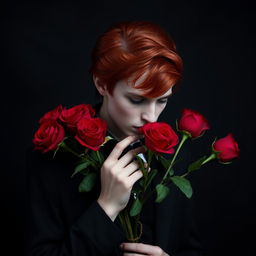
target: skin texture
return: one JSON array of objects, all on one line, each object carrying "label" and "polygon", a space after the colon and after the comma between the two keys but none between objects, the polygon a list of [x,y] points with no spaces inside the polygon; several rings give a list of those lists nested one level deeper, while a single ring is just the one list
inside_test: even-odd
[{"label": "skin texture", "polygon": [[[132,87],[124,81],[119,81],[116,85],[112,95],[108,92],[106,88],[98,85],[97,78],[94,78],[95,85],[99,92],[103,97],[103,103],[99,113],[100,117],[107,121],[109,130],[120,142],[116,144],[113,150],[103,164],[101,171],[101,192],[97,201],[113,222],[121,210],[125,208],[129,200],[132,188],[135,182],[142,177],[142,173],[137,162],[133,160],[135,155],[145,152],[143,147],[128,151],[124,156],[120,157],[124,149],[130,144],[139,139],[138,128],[149,122],[155,122],[166,106],[168,99],[172,92],[171,88],[165,93],[159,97],[155,98],[146,98],[142,96],[143,92],[135,87]],[[122,248],[125,256],[138,255],[169,256],[160,247],[144,244],[124,243]]]},{"label": "skin texture", "polygon": [[123,243],[119,246],[125,251],[129,251],[130,252],[126,252],[122,255],[127,256],[138,256],[142,255],[159,256],[169,256],[168,254],[163,251],[160,247],[141,243]]}]

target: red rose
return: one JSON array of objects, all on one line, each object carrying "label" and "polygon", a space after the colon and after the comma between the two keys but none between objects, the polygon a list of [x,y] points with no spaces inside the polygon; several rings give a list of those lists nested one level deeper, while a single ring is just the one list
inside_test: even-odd
[{"label": "red rose", "polygon": [[89,118],[93,117],[95,115],[95,111],[90,104],[81,104],[68,109],[63,109],[61,114],[60,119],[67,127],[70,131],[75,132],[76,130],[77,123],[82,119]]},{"label": "red rose", "polygon": [[218,140],[213,143],[213,150],[219,152],[218,154],[217,152],[217,158],[222,162],[229,162],[234,158],[238,157],[239,155],[239,150],[238,145],[233,136],[230,132],[227,136]]},{"label": "red rose", "polygon": [[46,120],[58,120],[60,116],[63,109],[62,105],[57,106],[55,109],[54,109],[50,111],[45,114],[44,115],[39,121],[40,124]]},{"label": "red rose", "polygon": [[60,142],[64,139],[65,133],[64,128],[55,120],[50,120],[50,119],[44,121],[36,132],[34,136],[33,142],[35,146],[35,150],[39,150],[45,153],[52,150],[55,150]]},{"label": "red rose", "polygon": [[171,126],[166,123],[158,122],[154,122],[152,123],[148,123],[141,127],[140,130],[144,135],[145,139],[145,143],[148,148],[152,151],[156,152],[157,153],[165,153],[170,154],[174,153],[174,149],[173,147],[177,145],[179,141],[178,137],[174,130],[171,127]]},{"label": "red rose", "polygon": [[75,137],[78,142],[82,145],[96,151],[98,150],[105,140],[106,133],[107,129],[107,123],[103,120],[99,118],[92,118],[88,119],[82,119],[78,122],[77,127],[77,133]]},{"label": "red rose", "polygon": [[190,109],[183,109],[181,118],[180,119],[178,123],[178,128],[180,131],[184,131],[187,133],[189,133],[192,138],[196,138],[200,136],[204,131],[209,129],[210,127],[208,122],[205,118],[204,116],[197,112]]}]

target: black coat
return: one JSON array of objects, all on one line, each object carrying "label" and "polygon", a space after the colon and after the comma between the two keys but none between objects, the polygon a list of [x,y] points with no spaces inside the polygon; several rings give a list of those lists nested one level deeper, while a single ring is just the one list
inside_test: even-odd
[{"label": "black coat", "polygon": [[[95,187],[90,193],[79,193],[78,186],[81,181],[82,176],[79,174],[71,178],[77,159],[69,153],[57,153],[53,160],[52,153],[43,154],[29,149],[28,158],[28,193],[29,201],[27,209],[26,242],[26,255],[43,256],[67,256],[71,255],[76,256],[108,256],[120,255],[119,245],[126,240],[123,232],[119,227],[117,219],[113,223],[96,201],[99,195],[100,187]],[[141,241],[147,243],[147,235],[151,235],[151,244],[160,246],[166,253],[176,256],[188,256],[201,255],[200,250],[200,245],[197,239],[192,214],[192,203],[191,199],[187,199],[176,187],[172,185],[170,194],[162,203],[155,203],[151,200],[145,208],[142,215],[142,220],[149,213],[151,217],[151,228],[145,236]],[[160,178],[156,175],[155,185]],[[105,148],[108,152],[112,149]]]}]

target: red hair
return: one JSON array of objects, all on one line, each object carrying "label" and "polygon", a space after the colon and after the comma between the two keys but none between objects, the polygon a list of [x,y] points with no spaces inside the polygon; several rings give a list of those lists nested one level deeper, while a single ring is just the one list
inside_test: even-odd
[{"label": "red hair", "polygon": [[[182,60],[177,53],[175,44],[168,34],[157,25],[149,22],[126,22],[117,24],[112,27],[103,34],[98,40],[92,54],[92,62],[91,71],[93,76],[97,77],[100,85],[105,85],[111,95],[116,83],[121,80],[125,80],[132,83],[134,87],[136,82],[143,74],[146,74],[145,80],[135,87],[146,92],[142,95],[149,98],[158,97],[163,94],[180,81],[182,74]],[[132,82],[127,80],[132,78]]]}]

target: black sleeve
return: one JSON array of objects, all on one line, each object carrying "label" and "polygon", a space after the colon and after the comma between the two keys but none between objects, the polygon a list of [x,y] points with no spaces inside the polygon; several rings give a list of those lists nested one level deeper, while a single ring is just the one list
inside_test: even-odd
[{"label": "black sleeve", "polygon": [[48,256],[67,256],[71,255],[82,256],[119,255],[119,244],[125,240],[125,236],[119,228],[106,214],[94,198],[92,199],[87,196],[78,192],[78,187],[79,182],[70,178],[70,169],[71,165],[66,161],[54,161],[47,158],[36,153],[32,153],[32,158],[29,156],[28,167],[28,197],[27,214],[26,237],[26,255],[37,256],[41,255]]},{"label": "black sleeve", "polygon": [[194,212],[194,200],[185,198],[185,196],[181,195],[181,197],[183,197],[180,201],[185,201],[181,203],[183,206],[183,211],[179,211],[180,219],[182,224],[178,233],[180,232],[180,238],[184,238],[178,242],[178,246],[171,252],[173,252],[172,256],[202,256],[203,252],[199,234],[195,219]]}]

